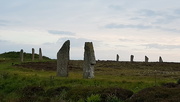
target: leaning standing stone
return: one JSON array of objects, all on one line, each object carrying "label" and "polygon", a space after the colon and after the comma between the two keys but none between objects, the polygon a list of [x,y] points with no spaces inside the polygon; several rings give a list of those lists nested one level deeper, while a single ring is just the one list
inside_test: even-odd
[{"label": "leaning standing stone", "polygon": [[117,61],[119,61],[119,55],[117,53],[116,60]]},{"label": "leaning standing stone", "polygon": [[57,76],[66,77],[68,77],[68,68],[69,58],[70,60],[69,56],[70,44],[70,40],[67,40],[63,45],[59,51],[58,50],[57,57]]},{"label": "leaning standing stone", "polygon": [[40,47],[39,50],[39,60],[40,60],[44,59],[42,57],[42,51]]},{"label": "leaning standing stone", "polygon": [[20,51],[20,61],[23,62],[24,60],[24,53],[22,48]]},{"label": "leaning standing stone", "polygon": [[84,51],[85,49],[84,54],[84,58],[83,73],[83,78],[87,78],[85,79],[90,78],[94,78],[94,66],[96,63],[94,51],[93,44],[92,42],[85,42]]},{"label": "leaning standing stone", "polygon": [[32,61],[34,61],[34,52],[35,52],[34,48],[32,48]]},{"label": "leaning standing stone", "polygon": [[130,62],[134,62],[134,55],[131,55],[130,58]]},{"label": "leaning standing stone", "polygon": [[148,62],[149,59],[146,55],[145,58],[145,62]]}]

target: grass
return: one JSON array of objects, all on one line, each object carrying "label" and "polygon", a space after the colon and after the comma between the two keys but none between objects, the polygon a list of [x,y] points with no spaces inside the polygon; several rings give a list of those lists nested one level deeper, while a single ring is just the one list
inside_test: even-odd
[{"label": "grass", "polygon": [[[20,93],[22,90],[28,88],[33,90],[34,88],[45,93],[41,94],[43,95],[39,94],[30,97],[35,97],[34,101],[35,100],[44,101],[42,100],[48,98],[49,101],[56,101],[62,99],[62,95],[56,96],[58,95],[52,97],[42,96],[50,90],[58,88],[65,87],[72,89],[71,91],[77,89],[81,90],[83,96],[84,90],[92,89],[92,92],[98,92],[88,96],[84,96],[88,99],[79,96],[81,101],[84,100],[99,100],[100,90],[108,90],[108,88],[116,87],[126,89],[131,91],[137,93],[143,89],[150,87],[156,86],[160,86],[165,83],[176,82],[180,77],[180,72],[179,63],[157,63],[153,62],[149,63],[138,62],[132,63],[128,62],[98,61],[95,67],[95,79],[82,79],[82,61],[70,61],[70,65],[72,68],[69,73],[69,77],[56,77],[56,70],[47,71],[42,68],[42,70],[37,70],[28,68],[12,66],[15,64],[21,64],[19,60],[15,59],[8,58],[4,59],[5,58],[0,57],[0,101],[13,101],[24,100],[21,98],[26,98],[24,94]],[[53,60],[49,60],[41,61],[45,63],[48,62],[54,62]],[[112,96],[114,100],[119,100],[117,96]],[[68,91],[63,94],[68,96]],[[35,63],[40,61],[34,61]],[[80,94],[78,93],[73,95]]]}]

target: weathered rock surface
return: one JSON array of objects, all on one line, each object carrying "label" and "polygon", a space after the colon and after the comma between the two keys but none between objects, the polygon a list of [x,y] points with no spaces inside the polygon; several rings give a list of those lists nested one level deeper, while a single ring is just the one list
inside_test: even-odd
[{"label": "weathered rock surface", "polygon": [[119,61],[119,55],[117,53],[116,60],[117,61]]},{"label": "weathered rock surface", "polygon": [[134,62],[134,55],[131,55],[130,58],[130,62]]},{"label": "weathered rock surface", "polygon": [[20,61],[23,62],[24,60],[24,53],[22,48],[20,51]]},{"label": "weathered rock surface", "polygon": [[94,66],[96,63],[94,51],[93,44],[92,42],[85,42],[84,51],[85,49],[84,54],[84,59],[83,74],[83,78],[94,78]]},{"label": "weathered rock surface", "polygon": [[159,62],[163,62],[161,55],[159,58]]},{"label": "weathered rock surface", "polygon": [[40,47],[39,50],[39,60],[42,60],[43,59],[42,55],[42,51]]},{"label": "weathered rock surface", "polygon": [[146,55],[145,57],[145,62],[148,62],[149,60],[149,59]]},{"label": "weathered rock surface", "polygon": [[69,58],[70,44],[70,40],[67,40],[60,49],[57,54],[57,76],[66,77],[68,77],[68,65],[70,57]]},{"label": "weathered rock surface", "polygon": [[32,61],[34,61],[34,55],[35,51],[33,47],[32,49]]}]

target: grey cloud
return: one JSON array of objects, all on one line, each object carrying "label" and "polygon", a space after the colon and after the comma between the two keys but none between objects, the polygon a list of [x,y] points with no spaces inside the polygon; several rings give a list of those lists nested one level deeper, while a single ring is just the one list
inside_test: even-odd
[{"label": "grey cloud", "polygon": [[173,29],[169,28],[161,28],[161,30],[170,31],[168,32],[173,32],[180,33],[180,30],[176,29],[171,28]]},{"label": "grey cloud", "polygon": [[148,29],[152,28],[152,26],[140,25],[142,24],[137,25],[133,25],[129,24],[130,25],[118,24],[113,23],[105,25],[105,28],[113,29],[114,28],[131,28],[144,29]]},{"label": "grey cloud", "polygon": [[175,11],[174,9],[174,13],[180,15],[180,9],[176,9]]},{"label": "grey cloud", "polygon": [[179,33],[180,31],[180,30],[172,28],[165,28],[158,26],[152,26],[137,24],[139,25],[128,25],[120,24],[110,23],[112,24],[108,24],[104,26],[105,28],[112,29],[116,29],[127,28],[140,29],[157,29],[170,32],[174,32]]},{"label": "grey cloud", "polygon": [[145,44],[142,46],[147,46],[145,47],[150,49],[152,48],[159,49],[180,49],[180,45],[166,45],[154,43],[150,43],[152,44]]},{"label": "grey cloud", "polygon": [[0,22],[0,26],[6,26],[6,24],[1,24]]},{"label": "grey cloud", "polygon": [[0,22],[0,26],[18,26],[22,24],[24,24],[20,21],[16,20],[5,20],[1,19]]},{"label": "grey cloud", "polygon": [[173,11],[175,10],[170,10],[162,11],[158,10],[160,11],[156,11],[148,9],[143,9],[136,11],[137,15],[137,16],[129,18],[131,19],[129,20],[134,20],[143,21],[143,22],[147,20],[152,19],[149,21],[153,21],[149,23],[156,24],[167,24],[172,22],[176,20],[177,19],[179,19],[179,17],[174,14],[174,12],[178,13],[179,10]]},{"label": "grey cloud", "polygon": [[143,18],[137,17],[134,17],[130,18],[130,20],[141,20]]},{"label": "grey cloud", "polygon": [[70,45],[71,43],[72,47],[83,47],[85,42],[93,42],[93,44],[98,46],[100,42],[100,41],[89,39],[82,38],[68,37],[63,37],[65,38],[60,38],[57,42],[57,44],[63,44],[66,40],[70,40]]},{"label": "grey cloud", "polygon": [[10,22],[5,20],[4,20],[0,20],[0,26],[8,26],[6,25]]},{"label": "grey cloud", "polygon": [[10,21],[4,20],[0,20],[0,23],[8,23]]},{"label": "grey cloud", "polygon": [[[139,20],[147,18],[154,19],[154,22],[150,22],[153,24],[168,24],[175,21],[175,20],[179,19],[180,11],[180,9],[173,10],[169,10],[169,9],[165,11],[155,11],[148,9],[141,9],[143,10],[139,10],[137,13],[139,14],[139,17],[135,17],[130,19],[133,20]],[[135,18],[142,18],[140,19],[133,19]]]},{"label": "grey cloud", "polygon": [[174,15],[161,15],[161,18],[156,19],[156,21],[151,23],[155,24],[167,24],[172,22],[178,19],[179,19],[179,17]]},{"label": "grey cloud", "polygon": [[119,10],[123,10],[123,8],[119,5],[110,5],[109,7],[110,9]]},{"label": "grey cloud", "polygon": [[151,16],[155,16],[160,15],[158,13],[152,10],[147,9],[143,9],[143,10],[138,11],[141,15],[145,16],[149,16],[147,17]]},{"label": "grey cloud", "polygon": [[8,42],[5,40],[0,40],[1,43]]},{"label": "grey cloud", "polygon": [[55,30],[48,30],[48,33],[52,34],[61,35],[75,35],[75,33],[67,31],[63,31]]}]

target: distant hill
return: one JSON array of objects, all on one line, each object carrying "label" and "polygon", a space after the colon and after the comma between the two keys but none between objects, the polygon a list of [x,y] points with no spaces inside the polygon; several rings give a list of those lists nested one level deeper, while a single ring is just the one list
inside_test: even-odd
[{"label": "distant hill", "polygon": [[[4,58],[15,59],[19,59],[20,57],[20,52],[10,51],[12,52],[7,52],[0,54],[0,58]],[[24,52],[24,59],[30,60],[31,58],[32,60],[32,55],[33,54]],[[39,58],[39,55],[37,54],[35,54],[35,60]],[[47,60],[45,59],[51,59],[45,56],[43,56],[43,59]]]}]

